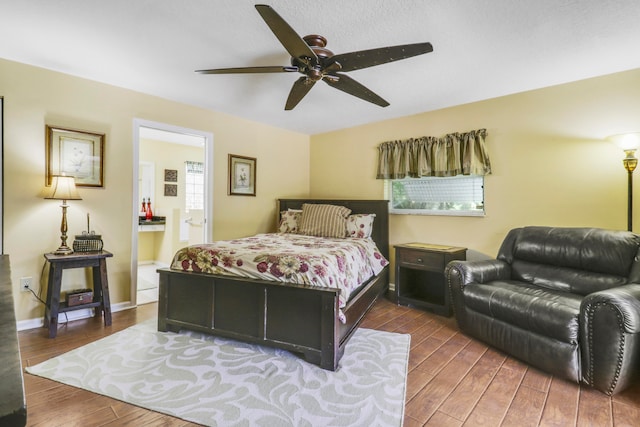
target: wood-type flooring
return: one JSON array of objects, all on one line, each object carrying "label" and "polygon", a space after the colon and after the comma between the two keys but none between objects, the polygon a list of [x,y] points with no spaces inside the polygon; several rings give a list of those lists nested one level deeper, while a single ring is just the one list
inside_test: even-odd
[{"label": "wood-type flooring", "polygon": [[[362,327],[411,334],[411,346],[405,408],[404,426],[519,426],[640,426],[640,380],[624,392],[610,397],[592,389],[562,380],[534,369],[459,332],[453,317],[447,318],[417,309],[398,306],[386,299],[379,300],[364,319]],[[191,426],[195,424],[144,409],[106,397],[24,373],[29,426],[136,426]],[[113,314],[113,325],[106,328],[98,318],[79,320],[60,326],[56,339],[48,339],[45,328],[18,332],[23,366],[33,365],[153,317],[158,305],[153,303]]]}]

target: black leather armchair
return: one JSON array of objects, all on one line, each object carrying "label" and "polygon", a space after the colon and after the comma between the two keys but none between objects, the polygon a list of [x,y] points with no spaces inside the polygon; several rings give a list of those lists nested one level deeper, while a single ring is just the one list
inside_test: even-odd
[{"label": "black leather armchair", "polygon": [[525,227],[511,230],[500,247],[497,259],[477,261],[453,261],[447,265],[445,273],[457,322],[462,331],[542,370],[566,379],[587,384],[609,395],[617,393],[629,386],[640,366],[640,236],[630,232],[584,228]]}]

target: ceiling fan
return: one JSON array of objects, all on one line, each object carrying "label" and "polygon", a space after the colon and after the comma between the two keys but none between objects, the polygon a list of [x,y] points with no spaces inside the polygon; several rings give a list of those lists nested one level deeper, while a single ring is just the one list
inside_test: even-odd
[{"label": "ceiling fan", "polygon": [[309,35],[301,38],[277,12],[271,6],[259,4],[255,6],[258,12],[287,51],[291,56],[291,66],[263,66],[197,70],[197,73],[208,74],[263,73],[298,72],[303,75],[293,85],[285,105],[285,110],[292,110],[320,79],[332,87],[382,107],[389,106],[388,102],[372,91],[342,72],[357,70],[432,52],[434,47],[428,42],[378,48],[334,55],[330,50],[326,48],[327,40],[321,35]]}]

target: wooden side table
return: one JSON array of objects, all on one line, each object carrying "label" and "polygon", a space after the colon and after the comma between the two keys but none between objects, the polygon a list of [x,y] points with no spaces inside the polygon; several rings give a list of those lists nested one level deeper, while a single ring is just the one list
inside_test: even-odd
[{"label": "wooden side table", "polygon": [[451,312],[449,297],[446,280],[444,276],[444,270],[448,262],[455,260],[466,260],[466,248],[422,243],[410,243],[394,246],[396,250],[395,289],[397,304],[412,306],[425,309],[441,315],[450,316]]},{"label": "wooden side table", "polygon": [[[109,251],[99,251],[97,252],[77,252],[67,255],[58,255],[49,252],[43,256],[50,263],[49,271],[47,296],[44,320],[44,327],[49,328],[49,338],[55,338],[57,333],[58,315],[64,312],[94,307],[96,316],[104,316],[104,326],[109,326],[112,322],[106,262],[106,258],[114,256]],[[66,302],[60,302],[62,275],[64,269],[77,268],[87,268],[92,267],[93,279],[93,298],[91,302],[69,307]]]}]

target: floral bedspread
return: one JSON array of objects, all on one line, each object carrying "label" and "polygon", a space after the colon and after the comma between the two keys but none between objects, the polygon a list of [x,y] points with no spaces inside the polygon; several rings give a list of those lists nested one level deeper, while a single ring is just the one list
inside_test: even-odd
[{"label": "floral bedspread", "polygon": [[[371,277],[378,274],[388,263],[371,239],[357,238],[333,239],[286,233],[269,233],[235,240],[219,241],[209,244],[193,245],[180,249],[175,255],[170,269],[215,274],[239,276],[251,278],[340,289],[339,308],[343,309],[352,292]],[[344,315],[340,309],[340,321],[345,322]]]}]

